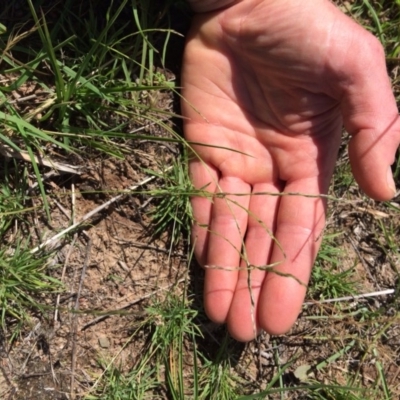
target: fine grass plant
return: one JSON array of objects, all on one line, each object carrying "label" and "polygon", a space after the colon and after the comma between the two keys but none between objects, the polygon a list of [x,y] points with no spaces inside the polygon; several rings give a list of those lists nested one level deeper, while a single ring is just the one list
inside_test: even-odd
[{"label": "fine grass plant", "polygon": [[2,244],[0,248],[0,307],[1,313],[0,328],[3,332],[7,332],[11,341],[17,337],[24,324],[29,323],[31,312],[41,312],[45,309],[42,294],[54,293],[61,289],[61,285],[59,281],[48,274],[48,266],[49,254],[31,254],[29,247],[29,238],[21,238],[21,227],[24,223],[24,214],[31,212],[33,207],[27,207],[28,198],[24,192],[24,187],[18,185],[18,179],[11,181],[11,173],[4,183],[0,185],[0,236]]},{"label": "fine grass plant", "polygon": [[[35,6],[37,2],[28,1],[29,11],[32,16],[32,26],[20,25],[5,27],[0,38],[0,66],[6,77],[0,87],[0,126],[2,130],[0,141],[2,148],[10,148],[19,154],[26,153],[30,160],[39,186],[45,208],[49,218],[49,207],[39,168],[41,159],[47,159],[51,162],[56,152],[67,159],[80,154],[88,149],[113,156],[122,157],[127,150],[127,141],[138,139],[137,135],[130,133],[148,123],[157,124],[161,114],[168,117],[168,110],[158,109],[156,92],[172,89],[169,81],[155,78],[155,59],[163,66],[163,53],[158,52],[151,43],[152,36],[157,29],[156,20],[150,18],[148,3],[124,0],[118,6],[112,2],[106,9],[94,1],[88,10],[83,9],[83,5],[70,0],[63,8],[51,6],[44,10]],[[162,39],[162,49],[166,50],[171,31],[165,30],[158,34]],[[105,20],[96,19],[94,6],[102,7],[105,12]],[[57,21],[48,23],[50,13]],[[155,140],[155,138],[142,135],[141,139]],[[27,92],[31,93],[25,101],[23,94]],[[18,95],[17,100],[12,97],[13,93]]]},{"label": "fine grass plant", "polygon": [[0,293],[1,327],[6,333],[9,329],[6,324],[8,317],[13,320],[13,331],[9,332],[11,341],[17,337],[22,326],[30,320],[30,312],[35,311],[43,312],[45,309],[44,304],[39,301],[44,293],[54,293],[61,289],[61,283],[56,279],[49,276],[46,266],[47,257],[39,257],[32,255],[26,247],[26,243],[22,242],[17,242],[14,249],[10,253],[10,249],[4,248],[0,251]]},{"label": "fine grass plant", "polygon": [[[168,254],[168,261],[176,256],[187,268],[179,284],[174,274],[179,263],[164,265],[153,274],[161,276],[169,267],[169,288],[135,303],[139,308],[112,311],[81,309],[78,316],[95,313],[105,317],[117,315],[124,319],[124,343],[117,349],[97,349],[94,343],[82,345],[88,360],[82,367],[79,392],[70,395],[84,399],[227,399],[388,399],[400,396],[397,380],[399,367],[398,336],[398,237],[400,222],[398,199],[381,205],[366,199],[355,185],[344,145],[335,173],[325,237],[313,270],[307,300],[296,326],[288,335],[273,338],[263,332],[257,340],[240,347],[223,328],[209,322],[202,311],[200,295],[203,272],[189,269],[194,262],[188,248],[188,234],[193,220],[190,199],[196,192],[190,182],[187,163],[190,147],[182,137],[172,99],[178,89],[166,66],[173,38],[179,35],[171,25],[173,20],[190,14],[186,2],[179,0],[128,0],[105,2],[99,0],[54,2],[22,0],[8,3],[0,12],[0,153],[5,157],[0,185],[0,301],[2,329],[8,339],[15,339],[32,325],[33,316],[40,318],[55,306],[49,297],[64,288],[59,279],[61,272],[57,262],[49,269],[49,250],[33,255],[31,250],[44,238],[44,232],[33,234],[39,225],[53,228],[58,202],[72,196],[72,181],[85,180],[103,160],[117,162],[134,155],[135,177],[154,177],[151,185],[136,189],[128,196],[144,199],[146,206],[141,208],[132,203],[144,228],[151,227],[152,236],[146,245],[154,253],[143,265],[115,260],[116,266],[123,265],[123,271],[110,267],[102,284],[112,286],[110,293],[102,294],[107,301],[128,297],[122,289],[128,275],[134,276],[128,290],[142,296],[146,286],[134,274],[164,261],[157,252]],[[398,73],[400,6],[397,1],[356,0],[337,3],[342,9],[377,36],[384,46],[396,96],[400,93]],[[123,224],[132,219],[118,220],[129,209],[122,200],[101,217]],[[103,232],[95,251],[117,240],[123,241],[121,253],[124,257],[128,242],[140,246],[130,237],[116,238]],[[71,176],[58,171],[54,179],[49,181],[49,171],[56,171],[59,164],[77,168],[83,174]],[[355,299],[357,295],[388,288],[397,289],[390,295]],[[88,265],[89,273],[103,273],[97,259]],[[107,198],[120,189],[98,190]],[[70,337],[84,340],[84,328]],[[144,145],[154,144],[154,152],[147,155]],[[165,156],[165,145],[173,146],[173,152]],[[335,299],[347,296],[353,300],[337,303]],[[95,301],[87,290],[82,300]],[[118,324],[111,334],[120,335]],[[266,266],[267,273],[274,273],[273,267]],[[95,225],[86,225],[86,234]],[[400,171],[398,160],[394,170]],[[54,187],[61,187],[55,196]]]},{"label": "fine grass plant", "polygon": [[174,160],[166,172],[148,171],[149,175],[154,176],[160,179],[162,189],[156,189],[152,194],[157,200],[156,204],[149,213],[152,223],[152,235],[159,236],[166,233],[169,235],[168,240],[171,246],[177,245],[180,240],[189,233],[193,220],[192,210],[190,202],[190,198],[195,191],[189,177],[187,157],[185,156],[186,152],[184,151],[183,155]]},{"label": "fine grass plant", "polygon": [[357,293],[357,281],[353,264],[345,269],[341,268],[346,255],[343,250],[338,246],[336,241],[340,235],[336,234],[328,234],[324,236],[321,247],[314,265],[308,294],[311,298],[320,300],[352,295]]}]

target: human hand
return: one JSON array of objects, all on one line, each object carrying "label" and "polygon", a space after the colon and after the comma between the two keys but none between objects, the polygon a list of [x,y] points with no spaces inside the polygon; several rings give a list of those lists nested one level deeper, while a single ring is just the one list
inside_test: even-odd
[{"label": "human hand", "polygon": [[[241,341],[251,340],[261,328],[272,334],[280,334],[289,330],[299,314],[312,268],[320,243],[325,221],[326,201],[318,195],[327,193],[339,147],[343,123],[350,136],[349,153],[353,174],[364,192],[376,200],[389,200],[395,191],[390,169],[400,138],[400,124],[396,105],[387,75],[383,50],[376,39],[326,0],[307,2],[299,0],[236,0],[235,4],[222,10],[196,15],[187,41],[182,77],[186,140],[204,144],[192,146],[197,156],[190,161],[190,170],[194,186],[215,194],[226,193],[212,198],[194,197],[192,201],[195,219],[192,235],[197,259],[206,267],[204,295],[205,309],[210,319],[220,323],[227,322],[231,335]],[[303,195],[282,195],[282,193],[299,193]]]}]

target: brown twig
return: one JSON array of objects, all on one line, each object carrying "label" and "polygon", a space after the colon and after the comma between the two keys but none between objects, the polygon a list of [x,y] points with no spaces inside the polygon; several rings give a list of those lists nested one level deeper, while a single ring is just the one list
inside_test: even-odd
[{"label": "brown twig", "polygon": [[[79,168],[69,165],[57,162],[57,161],[41,158],[43,157],[34,156],[34,161],[39,165],[44,166],[58,170],[64,172],[75,174],[80,174]],[[0,146],[0,152],[4,157],[9,158],[14,158],[22,160],[28,162],[32,163],[31,157],[28,152],[22,151],[18,151],[2,143]]]},{"label": "brown twig", "polygon": [[156,178],[156,176],[152,176],[145,179],[141,182],[129,188],[122,193],[112,198],[98,207],[97,207],[88,213],[83,216],[80,221],[74,223],[70,226],[57,234],[43,243],[31,250],[32,255],[33,254],[53,243],[68,233],[74,230],[91,218],[103,210],[106,209],[113,204],[121,199],[132,191],[150,182]]},{"label": "brown twig", "polygon": [[[76,239],[76,237],[74,237],[71,244],[67,254],[64,261],[62,273],[61,278],[61,282],[63,282],[65,276],[66,270],[69,260],[70,257],[72,253]],[[54,317],[54,322],[55,324],[58,319],[58,314],[60,302],[61,294],[58,294],[57,296],[55,308]]]},{"label": "brown twig", "polygon": [[140,249],[151,250],[168,254],[170,254],[175,257],[185,257],[185,254],[178,252],[171,253],[171,251],[167,249],[163,249],[159,247],[150,245],[150,244],[143,243],[131,240],[124,239],[117,237],[111,237],[113,240],[119,244],[126,244]]},{"label": "brown twig", "polygon": [[[77,325],[77,321],[78,317],[76,312],[73,317],[72,332],[72,345],[71,368],[71,374],[70,393],[71,399],[74,399],[75,369],[76,367],[76,345]],[[92,242],[93,241],[89,240],[86,247],[86,253],[80,279],[78,290],[76,298],[74,310],[77,311],[79,310],[79,301],[84,279],[86,274],[86,270],[89,262],[90,261],[90,257]]]},{"label": "brown twig", "polygon": [[[76,223],[74,219],[75,217],[75,187],[72,183],[71,194],[72,210],[71,214],[60,204],[55,200],[54,200],[56,204],[62,212],[66,215],[68,219],[72,221],[72,224]],[[73,250],[75,243],[77,239],[77,235],[75,234],[68,250],[64,263],[61,278],[61,283],[64,279],[68,262]],[[54,323],[56,323],[58,315],[58,309],[60,301],[61,294],[58,294],[56,301],[56,304],[54,316]],[[89,238],[85,231],[87,239]]]},{"label": "brown twig", "polygon": [[354,240],[349,236],[348,237],[348,238],[361,263],[365,270],[371,281],[371,282],[375,282],[379,290],[380,289],[381,289],[378,282],[376,282],[376,280],[373,276],[367,264],[361,254]]}]

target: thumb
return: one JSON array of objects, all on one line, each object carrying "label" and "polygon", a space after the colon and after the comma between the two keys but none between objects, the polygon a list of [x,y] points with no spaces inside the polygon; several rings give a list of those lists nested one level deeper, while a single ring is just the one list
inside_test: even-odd
[{"label": "thumb", "polygon": [[343,119],[345,128],[352,137],[349,144],[349,156],[354,177],[363,191],[369,196],[377,200],[388,200],[394,196],[396,190],[390,167],[394,161],[396,151],[400,141],[400,121],[395,99],[392,92],[389,78],[386,71],[384,52],[381,45],[374,37],[370,36],[362,57],[357,51],[358,56],[352,63],[350,70],[350,83],[346,86],[341,104]]}]

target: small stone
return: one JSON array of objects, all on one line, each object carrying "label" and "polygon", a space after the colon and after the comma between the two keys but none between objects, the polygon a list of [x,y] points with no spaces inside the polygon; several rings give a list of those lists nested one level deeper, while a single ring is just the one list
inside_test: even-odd
[{"label": "small stone", "polygon": [[100,336],[98,340],[100,347],[105,348],[109,348],[110,346],[110,341],[107,337],[103,336],[101,338]]},{"label": "small stone", "polygon": [[122,286],[120,286],[119,289],[119,295],[121,296],[125,296],[129,293],[128,292],[127,288],[126,288]]}]

